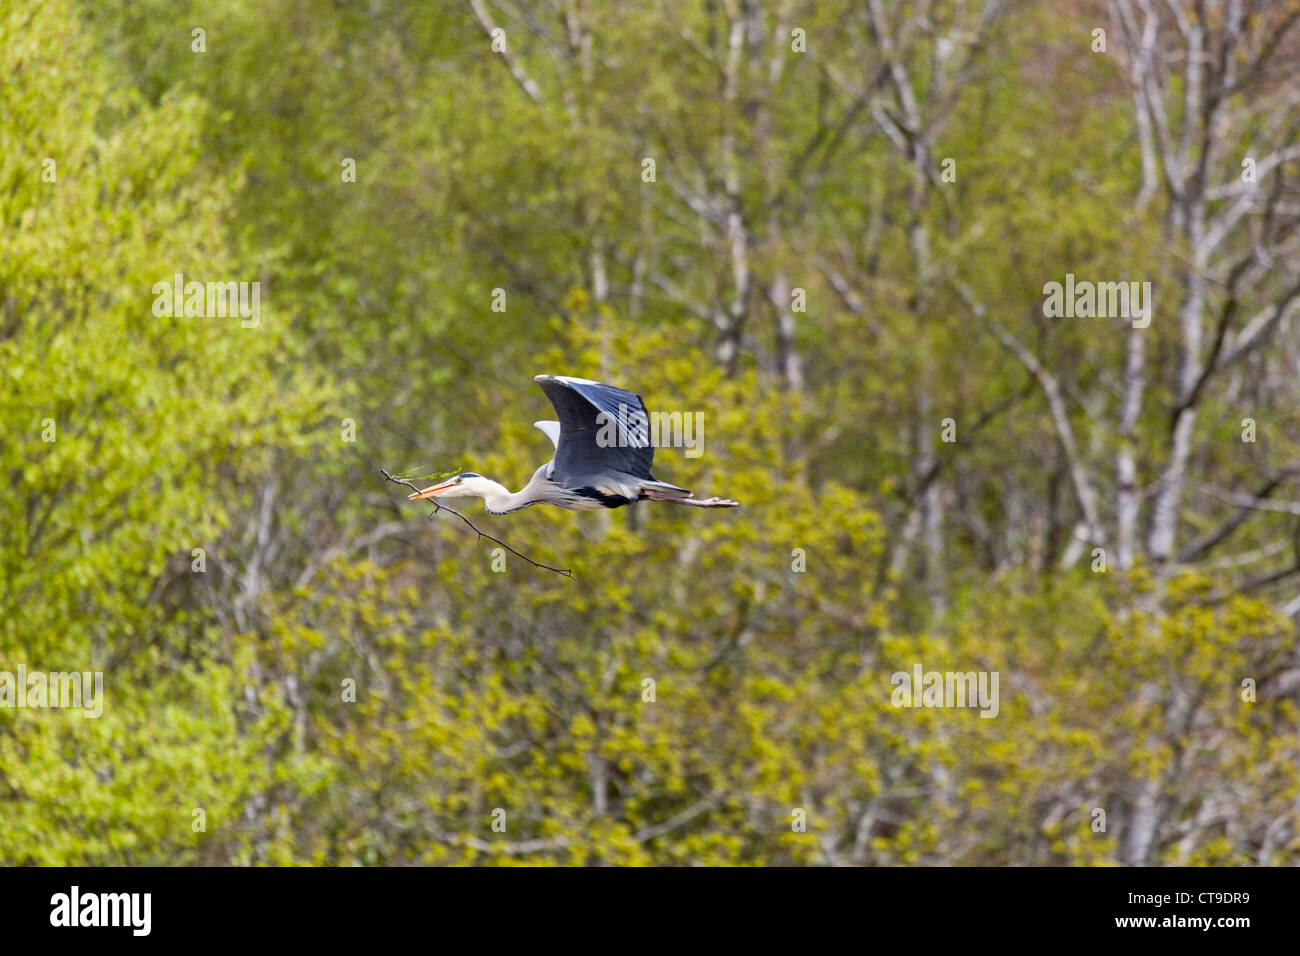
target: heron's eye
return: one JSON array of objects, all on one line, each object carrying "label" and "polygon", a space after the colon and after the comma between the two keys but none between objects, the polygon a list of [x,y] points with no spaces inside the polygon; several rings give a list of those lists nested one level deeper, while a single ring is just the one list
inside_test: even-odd
[{"label": "heron's eye", "polygon": [[456,484],[460,484],[464,482],[462,477],[457,477],[456,480]]}]

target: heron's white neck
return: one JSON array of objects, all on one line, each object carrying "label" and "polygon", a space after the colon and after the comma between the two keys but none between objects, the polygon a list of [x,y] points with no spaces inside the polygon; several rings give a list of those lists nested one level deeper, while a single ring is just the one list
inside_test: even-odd
[{"label": "heron's white neck", "polygon": [[512,493],[503,485],[491,479],[480,477],[466,479],[460,487],[461,494],[478,496],[483,499],[487,511],[497,514],[506,513],[536,503],[538,499],[529,494],[529,486],[518,492]]}]

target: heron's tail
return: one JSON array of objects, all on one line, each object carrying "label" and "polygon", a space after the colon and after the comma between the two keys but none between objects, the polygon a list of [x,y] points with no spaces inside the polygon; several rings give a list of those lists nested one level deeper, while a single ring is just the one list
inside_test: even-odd
[{"label": "heron's tail", "polygon": [[668,483],[652,480],[642,481],[641,492],[642,497],[660,500],[672,500],[689,498],[693,495],[691,491]]}]

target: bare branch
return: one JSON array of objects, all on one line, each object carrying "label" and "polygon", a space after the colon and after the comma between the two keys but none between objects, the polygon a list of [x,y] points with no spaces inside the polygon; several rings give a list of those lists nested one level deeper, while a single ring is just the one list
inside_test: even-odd
[{"label": "bare branch", "polygon": [[[548,570],[563,576],[576,580],[571,570],[552,567],[538,562],[519,552],[501,540],[480,530],[477,526],[462,514],[444,505],[431,501],[434,507],[434,515],[439,511],[446,511],[462,520],[481,538],[485,538],[496,543],[518,557],[538,568]],[[417,492],[421,490],[408,480],[394,477],[383,469],[378,469],[383,476],[389,481],[402,484]]]},{"label": "bare branch", "polygon": [[[503,49],[499,54],[515,81],[530,99],[535,103],[541,103],[541,90],[538,84],[528,76],[519,63],[507,50]],[[482,0],[470,0],[470,5],[476,19],[486,35],[490,37],[496,27],[491,16]]]},{"label": "bare branch", "polygon": [[1247,494],[1223,491],[1198,485],[1187,481],[1180,481],[1182,485],[1205,495],[1235,506],[1239,508],[1300,516],[1300,502],[1290,501],[1276,501]]},{"label": "bare branch", "polygon": [[[1261,509],[1241,505],[1238,510],[1214,529],[1201,535],[1184,547],[1177,557],[1178,563],[1187,563],[1197,560],[1230,536],[1251,517],[1253,512]],[[1297,470],[1293,468],[1287,468],[1273,475],[1251,495],[1246,496],[1252,504],[1265,500]]]},{"label": "bare branch", "polygon": [[1019,342],[1001,323],[987,315],[987,311],[983,304],[975,299],[969,288],[959,283],[953,284],[974,315],[987,324],[994,334],[1039,382],[1044,392],[1060,443],[1066,456],[1071,483],[1093,542],[1098,544],[1102,538],[1102,528],[1099,514],[1097,493],[1080,457],[1074,433],[1065,405],[1063,393],[1056,378],[1029,349]]}]

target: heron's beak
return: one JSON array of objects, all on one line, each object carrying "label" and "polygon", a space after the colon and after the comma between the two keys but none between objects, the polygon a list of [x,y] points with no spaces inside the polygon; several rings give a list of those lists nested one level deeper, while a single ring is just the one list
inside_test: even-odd
[{"label": "heron's beak", "polygon": [[442,484],[434,486],[412,494],[408,496],[408,500],[421,500],[435,497],[456,483],[453,481],[449,481]]}]

